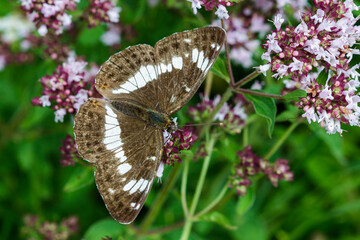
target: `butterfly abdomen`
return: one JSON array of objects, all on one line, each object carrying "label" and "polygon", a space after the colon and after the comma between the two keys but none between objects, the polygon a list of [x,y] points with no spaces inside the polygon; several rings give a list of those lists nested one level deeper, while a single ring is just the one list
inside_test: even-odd
[{"label": "butterfly abdomen", "polygon": [[119,100],[112,102],[112,104],[116,110],[117,110],[122,113],[132,117],[139,118],[146,122],[147,124],[152,125],[158,128],[162,129],[166,129],[169,125],[171,121],[166,115],[159,112],[155,110],[149,109],[147,109],[139,104],[135,102],[124,100]]}]

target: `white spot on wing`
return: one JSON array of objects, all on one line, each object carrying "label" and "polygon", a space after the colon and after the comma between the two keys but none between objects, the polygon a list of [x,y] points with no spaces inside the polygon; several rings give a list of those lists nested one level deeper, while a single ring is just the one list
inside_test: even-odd
[{"label": "white spot on wing", "polygon": [[130,205],[131,207],[135,207],[136,203],[134,202],[133,201]]},{"label": "white spot on wing", "polygon": [[144,180],[142,177],[141,179],[137,181],[137,182],[131,190],[130,190],[129,194],[132,194],[138,190],[139,190],[139,189],[144,181]]},{"label": "white spot on wing", "polygon": [[119,126],[115,127],[111,129],[105,131],[105,137],[115,136],[116,135],[120,135],[121,131]]},{"label": "white spot on wing", "polygon": [[105,130],[107,130],[117,127],[111,124],[107,124],[106,122],[105,126]]},{"label": "white spot on wing", "polygon": [[137,89],[136,85],[134,85],[135,80],[134,77],[131,77],[130,79],[120,86],[122,87],[118,89],[114,89],[112,92],[113,94],[117,94],[122,93],[131,92]]},{"label": "white spot on wing", "polygon": [[172,59],[172,63],[175,69],[182,69],[183,65],[183,61],[182,57],[176,56],[175,55]]},{"label": "white spot on wing", "polygon": [[202,64],[204,60],[204,53],[202,50],[199,54],[199,57],[197,63],[197,67],[200,68],[201,68]]},{"label": "white spot on wing", "polygon": [[120,164],[117,169],[119,174],[122,175],[128,172],[132,167],[131,165],[127,163],[122,163],[124,164]]},{"label": "white spot on wing", "polygon": [[215,46],[215,43],[212,43],[211,46],[211,48],[215,48],[216,44]]},{"label": "white spot on wing", "polygon": [[176,98],[173,94],[170,100],[171,103],[174,103],[176,100]]},{"label": "white spot on wing", "polygon": [[132,180],[130,181],[124,186],[123,190],[126,191],[130,190],[135,184],[136,182],[136,180]]},{"label": "white spot on wing", "polygon": [[108,124],[115,125],[119,125],[117,119],[113,117],[111,117],[107,115],[105,115],[105,122]]},{"label": "white spot on wing", "polygon": [[113,142],[105,145],[107,150],[112,150],[117,148],[121,146],[122,142],[121,144],[121,141],[115,141],[117,142]]},{"label": "white spot on wing", "polygon": [[191,39],[184,39],[184,42],[189,43],[191,42]]},{"label": "white spot on wing", "polygon": [[201,67],[201,70],[204,71],[206,70],[208,66],[209,60],[210,59],[206,58],[205,59]]},{"label": "white spot on wing", "polygon": [[140,88],[146,85],[146,81],[143,77],[140,71],[136,72],[134,76],[138,84],[139,89]]},{"label": "white spot on wing", "polygon": [[104,138],[103,143],[106,144],[112,143],[114,142],[118,142],[118,140],[121,144],[121,140],[119,135],[115,135],[117,136],[113,136]]},{"label": "white spot on wing", "polygon": [[144,180],[144,181],[141,186],[139,190],[141,192],[143,192],[147,186],[149,182],[148,180]]},{"label": "white spot on wing", "polygon": [[147,67],[147,69],[150,75],[151,80],[155,80],[157,77],[155,70],[154,65],[149,64]]},{"label": "white spot on wing", "polygon": [[167,66],[167,71],[170,72],[172,71],[172,65],[169,63]]},{"label": "white spot on wing", "polygon": [[167,71],[166,66],[164,63],[160,63],[160,66],[159,73],[165,73]]},{"label": "white spot on wing", "polygon": [[135,208],[135,210],[138,210],[140,208],[140,204],[139,202]]},{"label": "white spot on wing", "polygon": [[124,150],[123,152],[121,147],[120,150],[121,151],[118,151],[115,155],[116,158],[120,159],[120,161],[121,163],[127,160],[126,156],[124,154]]},{"label": "white spot on wing", "polygon": [[106,106],[105,104],[106,114],[112,117],[116,118],[117,116],[111,108],[111,106],[110,108],[107,104]]},{"label": "white spot on wing", "polygon": [[149,158],[154,161],[157,159],[155,158],[157,157],[153,156]]},{"label": "white spot on wing", "polygon": [[187,92],[191,91],[190,90],[190,88],[186,85],[184,85],[186,93]]},{"label": "white spot on wing", "polygon": [[184,54],[186,58],[187,57],[189,56],[189,53],[186,53]]},{"label": "white spot on wing", "polygon": [[112,188],[109,188],[108,190],[111,195],[115,192]]},{"label": "white spot on wing", "polygon": [[194,63],[197,62],[198,56],[198,49],[196,48],[194,48],[192,52],[192,60]]},{"label": "white spot on wing", "polygon": [[218,44],[217,43],[216,51],[218,51],[220,49],[220,45]]}]

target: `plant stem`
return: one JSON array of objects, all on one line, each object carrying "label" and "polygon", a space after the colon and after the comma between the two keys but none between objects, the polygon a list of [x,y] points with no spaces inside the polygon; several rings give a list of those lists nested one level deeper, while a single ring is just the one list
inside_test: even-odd
[{"label": "plant stem", "polygon": [[[229,54],[229,47],[227,42],[227,38],[225,41],[225,51],[227,62],[227,68],[230,80],[230,84],[232,87],[235,83],[233,74],[232,70],[231,65]],[[221,19],[222,28],[225,29],[225,25],[223,19]]]},{"label": "plant stem", "polygon": [[205,96],[209,97],[210,95],[211,90],[212,86],[213,78],[213,73],[210,71],[207,76],[205,84],[204,96]]},{"label": "plant stem", "polygon": [[229,87],[223,95],[220,101],[215,108],[210,114],[208,118],[206,119],[205,124],[207,124],[202,127],[199,134],[199,138],[202,137],[205,132],[207,132],[210,127],[210,125],[207,125],[212,122],[215,116],[220,110],[224,104],[224,103],[228,101],[232,95],[232,89]]},{"label": "plant stem", "polygon": [[183,163],[184,167],[182,174],[181,191],[181,200],[184,213],[186,219],[188,216],[188,211],[186,195],[187,180],[189,167],[189,161],[191,161],[187,158],[186,157],[184,164]]},{"label": "plant stem", "polygon": [[187,240],[190,234],[192,226],[194,213],[196,209],[199,199],[202,190],[204,185],[205,179],[209,165],[211,158],[211,156],[215,142],[215,138],[214,137],[210,137],[207,148],[208,156],[205,157],[200,175],[196,188],[193,200],[190,209],[189,214],[186,219],[185,222],[184,228],[182,233],[181,240]]},{"label": "plant stem", "polygon": [[290,135],[295,129],[303,120],[304,119],[300,119],[292,123],[289,127],[284,133],[281,137],[276,143],[265,156],[264,158],[267,159],[271,158],[273,154],[277,151],[284,142]]},{"label": "plant stem", "polygon": [[169,192],[172,188],[178,176],[178,174],[181,168],[181,164],[176,164],[169,177],[167,181],[159,193],[158,193],[153,205],[149,212],[146,216],[140,227],[140,234],[144,234],[148,229],[154,220],[161,208]]},{"label": "plant stem", "polygon": [[236,89],[244,85],[252,80],[261,74],[260,70],[257,70],[252,73],[248,75],[242,79],[238,82],[233,85],[232,84],[233,89],[238,90]]},{"label": "plant stem", "polygon": [[283,96],[279,95],[271,94],[264,93],[250,90],[238,88],[239,89],[234,90],[234,92],[243,93],[244,93],[260,96],[272,98],[279,99],[283,99]]},{"label": "plant stem", "polygon": [[227,182],[222,189],[220,193],[208,206],[198,213],[193,217],[195,219],[207,213],[213,209],[222,199],[229,187],[228,186],[229,182]]}]

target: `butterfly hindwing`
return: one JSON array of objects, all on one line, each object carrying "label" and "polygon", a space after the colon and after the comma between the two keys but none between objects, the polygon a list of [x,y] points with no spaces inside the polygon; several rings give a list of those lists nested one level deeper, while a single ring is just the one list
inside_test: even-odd
[{"label": "butterfly hindwing", "polygon": [[145,122],[139,119],[122,114],[112,107],[110,103],[105,100],[92,98],[82,105],[75,119],[75,125],[74,129],[78,150],[83,157],[91,162],[95,163],[97,169],[95,174],[95,178],[97,186],[111,215],[118,221],[122,223],[129,223],[133,221],[141,209],[145,201],[154,180],[161,157],[163,145],[162,131],[152,126],[146,126]]},{"label": "butterfly hindwing", "polygon": [[159,99],[160,106],[169,116],[173,114],[181,108],[188,102],[198,89],[217,58],[220,52],[226,37],[225,31],[221,28],[217,27],[205,27],[183,32],[176,33],[157,42],[155,49],[156,60],[159,77],[159,86],[161,86],[162,93]]}]

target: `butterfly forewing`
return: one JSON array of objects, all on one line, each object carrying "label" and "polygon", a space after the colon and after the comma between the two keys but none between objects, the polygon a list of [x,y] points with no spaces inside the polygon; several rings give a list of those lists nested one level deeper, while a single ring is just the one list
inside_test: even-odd
[{"label": "butterfly forewing", "polygon": [[196,92],[214,63],[220,52],[226,36],[225,32],[222,28],[216,27],[206,27],[174,34],[159,41],[155,46],[155,52],[159,78],[159,85],[164,87],[161,88],[162,92],[159,102],[161,107],[168,115],[172,115],[186,104]]},{"label": "butterfly forewing", "polygon": [[80,109],[75,119],[75,126],[74,128],[78,150],[83,157],[88,160],[95,163],[97,169],[95,174],[95,178],[97,186],[111,215],[118,221],[122,223],[129,223],[133,221],[141,209],[145,201],[151,187],[161,158],[163,143],[162,131],[152,126],[146,126],[144,121],[123,114],[115,110],[108,101],[100,99],[89,99]]},{"label": "butterfly forewing", "polygon": [[223,29],[216,27],[205,27],[189,31],[174,34],[161,40],[153,47],[146,45],[138,45],[130,47],[112,56],[103,64],[96,77],[96,88],[102,95],[111,101],[91,98],[80,109],[76,116],[74,129],[78,150],[83,157],[97,166],[95,177],[97,186],[111,215],[118,221],[122,223],[131,223],[141,210],[151,187],[160,162],[163,146],[163,137],[162,133],[170,116],[184,106],[191,98],[200,86],[216,59],[225,40],[225,33]]},{"label": "butterfly forewing", "polygon": [[[149,108],[153,107],[152,105],[154,97],[157,93],[154,87],[154,83],[148,84],[158,79],[158,75],[155,60],[154,48],[148,45],[140,44],[141,45],[132,46],[110,57],[101,67],[96,77],[96,89],[105,97],[112,100],[116,99],[125,98],[129,99],[130,98],[143,105]],[[145,92],[144,88],[148,89],[154,94],[149,94],[149,91]]]}]

